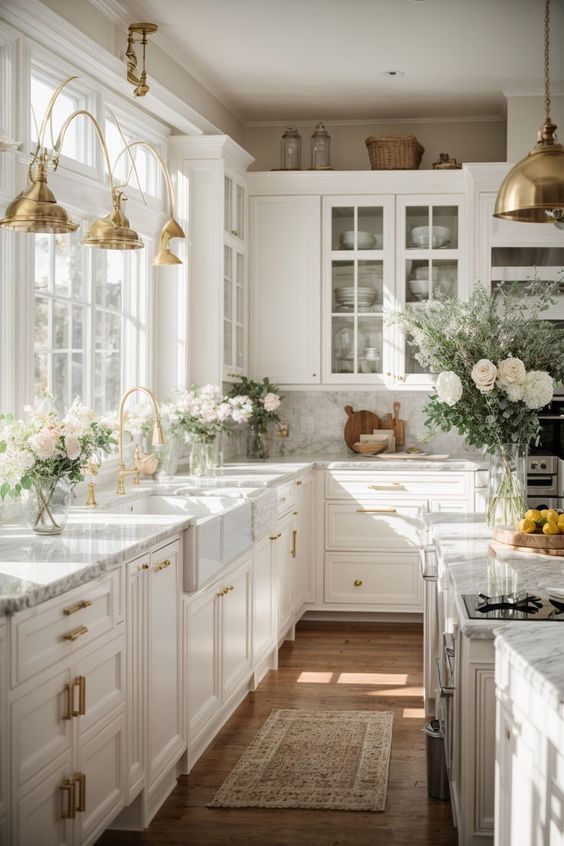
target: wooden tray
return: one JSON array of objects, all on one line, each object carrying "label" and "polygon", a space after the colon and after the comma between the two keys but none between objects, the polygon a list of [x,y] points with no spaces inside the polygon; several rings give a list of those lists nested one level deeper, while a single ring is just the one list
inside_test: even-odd
[{"label": "wooden tray", "polygon": [[538,553],[557,556],[564,556],[564,535],[560,534],[558,535],[530,534],[522,533],[507,527],[498,526],[493,528],[493,540],[501,544],[532,553]]}]

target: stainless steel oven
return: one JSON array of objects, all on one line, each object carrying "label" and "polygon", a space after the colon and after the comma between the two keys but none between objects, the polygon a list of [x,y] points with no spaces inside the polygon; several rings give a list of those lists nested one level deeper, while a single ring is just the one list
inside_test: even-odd
[{"label": "stainless steel oven", "polygon": [[532,446],[528,462],[527,487],[527,496],[529,507],[543,506],[564,509],[564,393],[560,392],[556,393],[551,403],[539,411],[540,437],[538,445]]},{"label": "stainless steel oven", "polygon": [[540,439],[538,446],[531,449],[531,452],[539,455],[552,456],[564,460],[564,392],[559,392],[554,395],[552,402],[539,411],[539,420],[541,428]]},{"label": "stainless steel oven", "polygon": [[435,665],[439,652],[439,638],[438,579],[438,562],[435,548],[431,545],[425,545],[420,550],[420,565],[423,582],[424,604],[423,631],[423,640],[424,644],[423,655],[424,699],[425,712],[428,717],[433,714],[437,717],[437,685]]}]

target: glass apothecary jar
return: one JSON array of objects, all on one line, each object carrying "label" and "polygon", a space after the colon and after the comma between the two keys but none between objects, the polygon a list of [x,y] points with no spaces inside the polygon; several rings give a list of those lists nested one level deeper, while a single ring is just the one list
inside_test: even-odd
[{"label": "glass apothecary jar", "polygon": [[330,157],[330,148],[331,140],[327,131],[322,123],[318,123],[314,132],[311,137],[311,170],[331,170]]},{"label": "glass apothecary jar", "polygon": [[281,170],[301,170],[301,138],[296,127],[287,127],[281,139]]}]

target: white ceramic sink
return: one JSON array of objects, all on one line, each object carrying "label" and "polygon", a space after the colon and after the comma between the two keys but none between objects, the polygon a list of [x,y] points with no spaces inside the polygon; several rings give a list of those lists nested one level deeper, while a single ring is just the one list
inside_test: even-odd
[{"label": "white ceramic sink", "polygon": [[185,515],[200,519],[206,518],[212,515],[222,513],[229,509],[242,503],[242,497],[213,495],[207,496],[177,496],[148,495],[132,500],[117,503],[107,507],[105,511],[115,513],[128,513],[140,515]]}]

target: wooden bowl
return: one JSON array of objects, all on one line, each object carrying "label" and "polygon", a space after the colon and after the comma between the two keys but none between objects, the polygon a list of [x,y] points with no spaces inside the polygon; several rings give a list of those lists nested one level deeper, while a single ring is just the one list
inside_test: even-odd
[{"label": "wooden bowl", "polygon": [[368,455],[376,455],[386,450],[388,445],[387,441],[381,440],[383,441],[364,441],[353,444],[352,448],[356,453]]}]

